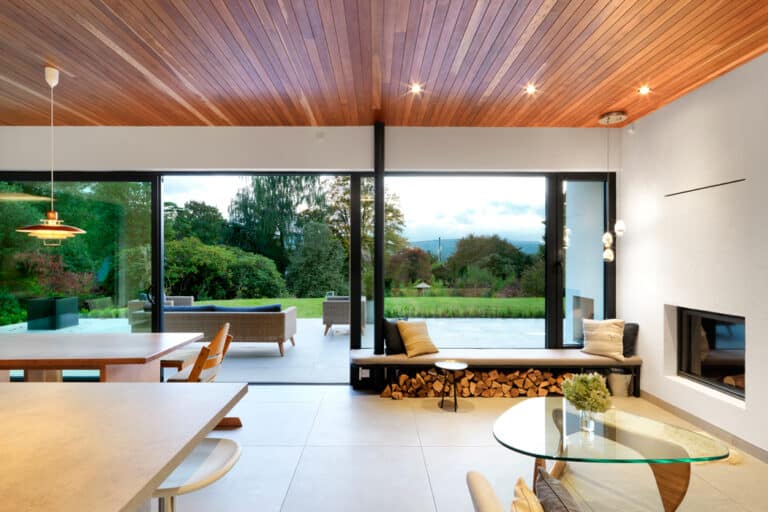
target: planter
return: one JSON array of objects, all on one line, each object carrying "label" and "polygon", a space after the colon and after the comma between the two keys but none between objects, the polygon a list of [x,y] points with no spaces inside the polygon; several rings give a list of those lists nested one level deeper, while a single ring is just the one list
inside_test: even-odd
[{"label": "planter", "polygon": [[65,297],[63,298],[47,298],[31,299],[26,302],[27,312],[27,330],[54,330],[78,325],[79,321],[78,297]]}]

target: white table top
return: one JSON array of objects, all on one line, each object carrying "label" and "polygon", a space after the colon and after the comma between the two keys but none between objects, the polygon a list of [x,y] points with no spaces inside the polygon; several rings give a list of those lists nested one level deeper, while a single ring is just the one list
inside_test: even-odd
[{"label": "white table top", "polygon": [[163,356],[186,344],[202,339],[203,333],[64,333],[46,332],[44,333],[19,333],[0,336],[0,369],[39,368],[63,369],[70,368],[84,369],[109,364],[143,364]]},{"label": "white table top", "polygon": [[87,510],[102,511],[135,510],[151,498],[152,492],[247,392],[246,384],[76,383],[0,384],[0,452],[2,456],[0,467],[0,494],[3,506],[15,511],[55,510],[62,512]]}]

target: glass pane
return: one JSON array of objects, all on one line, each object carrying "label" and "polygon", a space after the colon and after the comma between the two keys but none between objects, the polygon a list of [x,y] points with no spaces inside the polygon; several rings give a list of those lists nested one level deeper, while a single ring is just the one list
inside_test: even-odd
[{"label": "glass pane", "polygon": [[366,300],[365,329],[361,341],[361,348],[373,348],[374,332],[374,265],[375,261],[374,238],[374,223],[375,219],[374,196],[374,177],[361,177],[361,270],[362,280],[361,289]]},{"label": "glass pane", "polygon": [[465,348],[543,347],[545,342],[545,281],[544,248],[546,181],[544,177],[482,176],[392,176],[386,178],[385,317],[392,318],[424,319],[433,340],[439,348]]},{"label": "glass pane", "polygon": [[604,268],[602,236],[605,230],[605,187],[603,181],[582,181],[570,180],[563,183],[565,232],[563,236],[564,272],[565,292],[563,341],[564,345],[583,345],[583,319],[604,319]]},{"label": "glass pane", "polygon": [[[223,322],[229,322],[233,341],[217,381],[337,383],[349,381],[349,236],[350,176],[292,175],[256,176],[168,176],[164,177],[165,245],[165,286],[164,323],[166,331],[203,331],[208,339]],[[213,310],[214,315],[189,310],[189,305]],[[277,311],[257,311],[266,306],[273,306]]]},{"label": "glass pane", "polygon": [[[55,207],[64,223],[84,229],[87,233],[65,240],[57,247],[45,246],[43,242],[15,231],[21,226],[39,223],[51,204],[39,198],[49,196],[51,186],[45,182],[0,182],[0,332],[52,331],[57,332],[116,332],[149,331],[151,326],[151,312],[144,310],[151,281],[151,184],[143,182],[57,182]],[[98,371],[66,370],[64,377],[98,377]]]}]

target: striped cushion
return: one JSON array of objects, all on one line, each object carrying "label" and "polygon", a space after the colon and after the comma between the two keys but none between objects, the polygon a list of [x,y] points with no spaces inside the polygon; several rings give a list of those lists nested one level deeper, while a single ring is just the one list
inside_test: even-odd
[{"label": "striped cushion", "polygon": [[589,354],[605,356],[620,361],[624,361],[623,350],[623,344],[624,320],[619,320],[615,319],[598,321],[585,319],[583,320],[584,334],[584,347],[582,351]]}]

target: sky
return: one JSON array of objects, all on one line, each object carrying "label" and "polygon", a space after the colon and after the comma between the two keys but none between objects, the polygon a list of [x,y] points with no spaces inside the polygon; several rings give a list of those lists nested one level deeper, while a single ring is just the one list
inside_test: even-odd
[{"label": "sky", "polygon": [[546,184],[544,177],[493,177],[441,176],[419,177],[409,176],[405,177],[388,177],[385,181],[386,192],[398,195],[405,220],[405,238],[411,241],[460,238],[469,234],[482,235],[496,234],[509,240],[524,241],[540,241],[544,231]]},{"label": "sky", "polygon": [[[451,176],[432,176],[426,177],[403,176],[385,178],[386,191],[398,195],[405,220],[405,238],[411,241],[460,238],[469,234],[484,235],[497,234],[509,240],[524,241],[540,241],[544,231],[545,197],[546,184],[544,178],[537,177]],[[237,190],[248,184],[248,178],[240,176],[167,176],[164,180],[164,201],[181,205],[190,200],[201,201],[217,207],[224,217],[228,219],[228,207]]]}]

